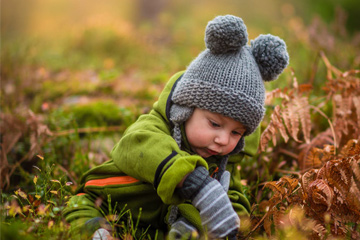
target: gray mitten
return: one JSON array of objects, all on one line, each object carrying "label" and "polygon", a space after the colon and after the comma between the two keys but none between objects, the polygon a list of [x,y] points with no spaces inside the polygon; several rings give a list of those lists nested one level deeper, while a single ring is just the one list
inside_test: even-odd
[{"label": "gray mitten", "polygon": [[110,232],[103,228],[99,228],[101,229],[96,230],[94,234],[93,235],[92,240],[107,240],[112,239]]},{"label": "gray mitten", "polygon": [[231,175],[229,171],[224,171],[219,180],[220,183],[223,187],[226,193],[228,192],[230,183],[230,177]]},{"label": "gray mitten", "polygon": [[189,222],[183,217],[179,217],[171,226],[169,233],[169,240],[173,240],[188,239],[188,240],[193,239],[199,239],[199,234],[196,228]]},{"label": "gray mitten", "polygon": [[92,239],[93,240],[104,240],[111,239],[111,236],[112,228],[110,224],[105,218],[100,217],[96,217],[86,221],[84,226],[86,231],[91,233],[94,232]]},{"label": "gray mitten", "polygon": [[204,167],[197,167],[185,180],[183,186],[179,192],[186,199],[190,199],[195,207],[199,210],[202,223],[210,238],[224,238],[229,235],[236,235],[237,231],[240,226],[240,220],[237,214],[234,210],[228,197],[222,185],[216,180],[210,177],[206,168]]}]

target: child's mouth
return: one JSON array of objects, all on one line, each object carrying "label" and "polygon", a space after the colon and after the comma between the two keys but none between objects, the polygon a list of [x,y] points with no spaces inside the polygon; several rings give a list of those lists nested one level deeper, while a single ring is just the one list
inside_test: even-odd
[{"label": "child's mouth", "polygon": [[207,149],[208,153],[212,155],[218,155],[218,152],[214,151],[210,149]]}]

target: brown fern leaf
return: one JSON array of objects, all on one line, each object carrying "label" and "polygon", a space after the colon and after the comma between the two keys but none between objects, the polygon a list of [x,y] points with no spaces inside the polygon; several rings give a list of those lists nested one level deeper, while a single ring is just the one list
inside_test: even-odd
[{"label": "brown fern leaf", "polygon": [[325,180],[321,179],[316,179],[316,180],[309,184],[309,190],[307,193],[309,197],[308,199],[312,210],[316,212],[324,212],[330,209],[333,203],[334,199],[334,192],[332,188],[327,184]]},{"label": "brown fern leaf", "polygon": [[271,120],[270,122],[266,128],[261,135],[260,142],[260,150],[263,151],[264,151],[266,147],[271,139],[273,140],[273,144],[276,145],[276,128],[273,122]]},{"label": "brown fern leaf", "polygon": [[311,149],[306,158],[303,164],[304,169],[313,168],[320,168],[323,164],[323,162],[321,158],[320,157],[321,153],[321,149],[315,147]]},{"label": "brown fern leaf", "polygon": [[356,111],[355,110],[357,117],[357,127],[358,125],[360,129],[360,96],[355,96],[352,98],[354,107]]},{"label": "brown fern leaf", "polygon": [[336,159],[335,158],[335,153],[336,149],[334,145],[330,145],[326,144],[323,147],[323,149],[319,150],[321,154],[321,158],[320,156],[322,162],[324,162],[324,163],[328,161]]},{"label": "brown fern leaf", "polygon": [[338,226],[343,224],[352,222],[353,223],[360,223],[360,220],[359,209],[354,208],[350,206],[349,206],[348,202],[342,202],[338,200],[334,202],[330,211],[332,217],[334,221],[333,224]]},{"label": "brown fern leaf", "polygon": [[326,235],[327,231],[325,227],[323,226],[324,225],[318,222],[313,228],[312,231],[313,229],[313,233],[310,238],[311,239],[323,239]]},{"label": "brown fern leaf", "polygon": [[311,122],[310,109],[308,99],[308,97],[301,97],[297,99],[297,104],[299,107],[298,115],[300,119],[301,125],[302,126],[301,129],[306,143],[310,143]]},{"label": "brown fern leaf", "polygon": [[266,93],[266,97],[265,102],[266,105],[270,105],[272,103],[273,99],[278,98],[285,99],[283,100],[289,101],[290,98],[289,97],[285,92],[286,92],[286,90],[282,91],[282,90],[278,88]]},{"label": "brown fern leaf", "polygon": [[349,133],[349,127],[348,129],[349,121],[349,117],[351,114],[352,98],[348,97],[344,97],[339,94],[335,94],[333,98],[335,108],[334,111],[335,118],[334,121],[334,126],[340,141],[342,134],[348,135]]},{"label": "brown fern leaf", "polygon": [[293,101],[291,101],[286,104],[284,104],[285,106],[282,112],[281,116],[283,119],[286,127],[290,135],[295,141],[300,142],[300,141],[297,136],[300,128],[298,110],[299,110],[296,103]]},{"label": "brown fern leaf", "polygon": [[285,190],[281,187],[279,186],[279,182],[273,181],[269,182],[266,182],[263,188],[263,189],[268,188],[270,188],[275,194],[278,193],[282,196],[285,194]]},{"label": "brown fern leaf", "polygon": [[271,226],[272,226],[272,222],[270,216],[271,218],[271,213],[266,216],[268,217],[265,217],[263,226],[264,226],[265,231],[268,237],[270,237],[272,235],[272,231]]},{"label": "brown fern leaf", "polygon": [[275,229],[278,229],[285,226],[283,226],[284,224],[283,220],[285,213],[284,215],[285,211],[284,207],[280,207],[279,210],[276,210],[274,211],[272,217],[273,215],[274,226],[275,224]]},{"label": "brown fern leaf", "polygon": [[310,92],[313,88],[314,87],[310,84],[300,84],[298,88],[298,93],[301,94],[306,92]]},{"label": "brown fern leaf", "polygon": [[352,170],[353,175],[352,176],[352,181],[348,196],[348,200],[353,209],[355,209],[360,219],[360,154],[354,156],[350,159],[349,164]]},{"label": "brown fern leaf", "polygon": [[351,185],[352,171],[350,167],[349,161],[342,159],[343,160],[338,160],[328,161],[324,167],[325,168],[325,172],[326,178],[330,185],[336,187],[343,195],[345,197],[349,190]]},{"label": "brown fern leaf", "polygon": [[[298,156],[298,163],[300,167],[301,170],[303,170],[311,168],[315,168],[315,166],[313,166],[313,162],[310,157],[310,161],[308,161],[308,155],[314,153],[311,153],[311,149],[315,147],[321,147],[325,144],[333,144],[332,134],[330,129],[326,130],[326,131],[319,134],[315,137],[313,138],[309,144],[302,144],[300,147],[301,151],[299,155]],[[315,165],[318,166],[320,165]]]},{"label": "brown fern leaf", "polygon": [[312,170],[306,172],[306,173],[302,175],[301,180],[301,184],[305,194],[306,193],[309,191],[309,187],[310,183],[316,180],[317,179],[318,171],[319,170],[314,169],[310,169]]},{"label": "brown fern leaf", "polygon": [[289,136],[287,135],[285,127],[281,119],[280,112],[280,106],[276,106],[272,115],[271,114],[271,118],[275,126],[279,131],[285,142],[285,143],[289,140]]},{"label": "brown fern leaf", "polygon": [[340,156],[343,157],[350,157],[355,155],[360,154],[360,141],[356,139],[352,139],[347,142],[347,144],[341,149]]},{"label": "brown fern leaf", "polygon": [[292,178],[287,176],[283,176],[280,180],[283,184],[284,182],[284,188],[286,188],[288,189],[287,192],[289,196],[298,185],[298,179]]},{"label": "brown fern leaf", "polygon": [[[351,169],[352,167],[354,181],[358,186],[359,190],[360,188],[360,161],[355,159],[351,159],[350,161]],[[358,156],[360,155],[359,153]]]}]

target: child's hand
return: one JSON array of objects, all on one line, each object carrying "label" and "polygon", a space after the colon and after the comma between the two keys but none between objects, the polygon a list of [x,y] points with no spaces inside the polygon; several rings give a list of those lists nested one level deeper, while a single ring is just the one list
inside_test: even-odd
[{"label": "child's hand", "polygon": [[180,190],[181,194],[186,198],[191,200],[193,205],[199,210],[202,223],[208,235],[212,238],[224,238],[230,234],[235,236],[240,225],[240,220],[237,214],[234,210],[223,186],[216,180],[210,177],[206,168],[202,167],[198,167],[185,179],[183,187]]},{"label": "child's hand", "polygon": [[99,228],[101,229],[96,230],[94,234],[93,235],[92,240],[111,240],[113,239],[110,234],[110,232],[103,228]]},{"label": "child's hand", "polygon": [[196,228],[188,221],[183,217],[179,217],[171,226],[171,228],[169,234],[169,240],[192,239],[199,239],[199,234]]}]

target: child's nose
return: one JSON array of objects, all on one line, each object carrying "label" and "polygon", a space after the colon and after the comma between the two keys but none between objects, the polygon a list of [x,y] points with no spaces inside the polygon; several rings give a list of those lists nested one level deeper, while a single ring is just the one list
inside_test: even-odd
[{"label": "child's nose", "polygon": [[214,140],[214,142],[220,145],[227,145],[229,142],[229,136],[226,132],[222,131],[220,132],[216,135],[216,136]]}]

